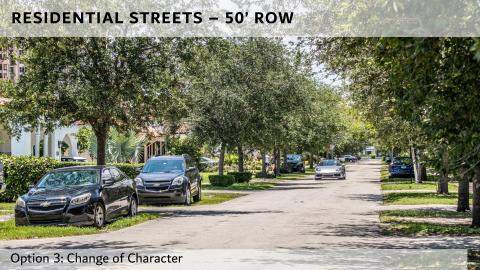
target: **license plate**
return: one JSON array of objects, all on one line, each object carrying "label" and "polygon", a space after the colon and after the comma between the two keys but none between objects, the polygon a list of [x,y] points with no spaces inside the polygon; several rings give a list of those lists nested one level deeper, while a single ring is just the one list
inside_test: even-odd
[{"label": "license plate", "polygon": [[406,169],[408,167],[404,166],[401,166],[401,169]]}]

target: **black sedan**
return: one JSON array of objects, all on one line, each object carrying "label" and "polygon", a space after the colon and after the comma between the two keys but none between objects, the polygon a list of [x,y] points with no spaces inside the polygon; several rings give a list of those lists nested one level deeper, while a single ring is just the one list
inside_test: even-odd
[{"label": "black sedan", "polygon": [[137,214],[138,201],[135,182],[118,169],[114,167],[104,166],[74,166],[53,170],[42,177],[37,185],[33,186],[28,193],[21,196],[17,199],[15,210],[15,225],[60,224],[93,225],[100,228],[104,226],[106,222],[110,221],[120,216],[127,215],[133,216]]}]

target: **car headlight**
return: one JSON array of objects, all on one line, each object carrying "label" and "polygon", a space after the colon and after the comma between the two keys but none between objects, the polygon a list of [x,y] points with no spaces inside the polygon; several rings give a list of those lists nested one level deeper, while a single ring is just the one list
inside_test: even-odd
[{"label": "car headlight", "polygon": [[137,186],[143,186],[144,184],[143,179],[139,178],[141,177],[136,177],[135,180]]},{"label": "car headlight", "polygon": [[321,168],[319,167],[318,166],[315,170],[319,172],[321,171]]},{"label": "car headlight", "polygon": [[337,168],[336,171],[339,172],[341,171],[341,168]]},{"label": "car headlight", "polygon": [[183,184],[184,178],[181,176],[176,177],[172,182],[172,185],[177,185],[179,186]]},{"label": "car headlight", "polygon": [[20,197],[16,200],[16,206],[18,206],[24,208],[25,208],[26,205],[24,200]]},{"label": "car headlight", "polygon": [[89,201],[91,197],[91,193],[87,193],[75,197],[71,199],[70,204],[72,205],[76,205],[85,203]]}]

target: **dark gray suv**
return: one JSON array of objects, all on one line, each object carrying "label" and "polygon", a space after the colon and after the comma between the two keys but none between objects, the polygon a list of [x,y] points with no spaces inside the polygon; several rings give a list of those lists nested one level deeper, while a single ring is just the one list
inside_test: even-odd
[{"label": "dark gray suv", "polygon": [[201,179],[199,171],[194,162],[187,154],[180,156],[159,156],[151,158],[146,162],[145,166],[141,169],[139,174],[135,179],[137,185],[138,195],[140,203],[165,204],[178,204],[191,205],[192,201],[200,201],[202,196],[201,185]]}]

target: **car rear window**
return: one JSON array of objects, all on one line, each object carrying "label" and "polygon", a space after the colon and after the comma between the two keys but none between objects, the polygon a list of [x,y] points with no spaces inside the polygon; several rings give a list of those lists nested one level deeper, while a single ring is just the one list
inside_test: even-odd
[{"label": "car rear window", "polygon": [[411,165],[412,163],[412,159],[410,158],[397,158],[393,160],[392,165]]}]

